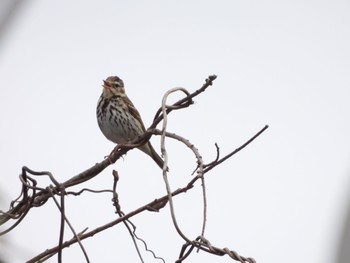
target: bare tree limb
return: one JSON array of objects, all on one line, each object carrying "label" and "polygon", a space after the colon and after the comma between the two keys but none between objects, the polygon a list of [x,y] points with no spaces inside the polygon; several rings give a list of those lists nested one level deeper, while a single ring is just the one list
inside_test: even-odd
[{"label": "bare tree limb", "polygon": [[[8,212],[0,211],[0,226],[10,220],[16,220],[14,224],[0,234],[5,234],[17,226],[24,218],[31,208],[43,206],[49,198],[53,199],[60,212],[61,217],[59,238],[58,245],[46,250],[28,261],[29,263],[42,262],[57,254],[59,263],[63,262],[62,253],[64,249],[76,243],[80,245],[85,257],[86,262],[90,262],[88,256],[82,244],[82,240],[93,236],[122,222],[129,232],[141,262],[144,262],[137,241],[141,241],[147,251],[153,254],[154,258],[159,259],[165,262],[162,258],[156,256],[154,252],[147,247],[147,243],[136,235],[136,227],[129,219],[145,211],[159,211],[169,202],[172,220],[176,230],[185,242],[180,252],[177,262],[182,262],[192,253],[194,248],[219,256],[227,255],[233,259],[242,263],[255,263],[254,258],[246,258],[227,248],[221,249],[211,244],[208,239],[204,236],[205,232],[207,213],[207,202],[205,182],[205,175],[214,168],[246,147],[267,129],[267,125],[242,145],[224,157],[220,158],[220,149],[216,143],[216,158],[208,164],[204,164],[202,157],[198,150],[188,139],[172,133],[167,132],[168,114],[172,111],[188,107],[193,104],[193,98],[206,90],[217,77],[213,75],[208,77],[201,88],[192,93],[183,88],[171,89],[164,95],[161,108],[157,112],[149,129],[141,136],[129,144],[123,145],[118,145],[118,150],[112,152],[106,159],[60,184],[51,173],[46,171],[37,172],[23,166],[20,178],[22,185],[21,194],[11,204]],[[118,173],[113,171],[114,182],[112,190],[96,190],[84,188],[77,192],[65,191],[70,187],[86,182],[101,172],[107,167],[115,162],[129,150],[147,143],[152,135],[161,135],[161,150],[164,157],[163,177],[167,194],[132,211],[125,214],[121,209],[117,191]],[[113,193],[113,204],[119,217],[112,221],[90,231],[85,230],[77,234],[67,218],[65,211],[65,195],[72,195],[78,196],[86,191],[97,193]],[[202,190],[203,200],[203,221],[200,235],[195,240],[187,236],[181,230],[177,222],[173,201],[173,197],[185,193],[194,187],[197,181],[201,182],[200,186]],[[172,191],[168,179],[168,153],[165,146],[166,137],[175,139],[187,146],[193,153],[197,161],[196,175],[182,188]],[[53,184],[47,187],[40,187],[32,176],[48,176]],[[185,96],[170,106],[166,104],[168,96],[177,91],[183,92]],[[74,235],[70,240],[64,241],[65,222],[69,227]],[[156,127],[163,119],[162,129],[157,131]],[[56,195],[60,196],[60,203],[56,200]]]}]

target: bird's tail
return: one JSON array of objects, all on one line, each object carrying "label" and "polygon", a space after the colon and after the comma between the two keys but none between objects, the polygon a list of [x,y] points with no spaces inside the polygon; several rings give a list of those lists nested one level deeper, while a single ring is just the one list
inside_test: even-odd
[{"label": "bird's tail", "polygon": [[[161,158],[150,143],[149,142],[147,143],[141,147],[140,146],[140,150],[141,150],[150,156],[157,164],[161,169],[163,169],[164,163],[163,159]],[[167,166],[166,170],[169,171],[168,167]]]}]

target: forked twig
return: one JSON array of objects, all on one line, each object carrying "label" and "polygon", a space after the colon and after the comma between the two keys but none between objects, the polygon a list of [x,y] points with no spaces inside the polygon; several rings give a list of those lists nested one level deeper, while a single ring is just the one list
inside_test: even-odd
[{"label": "forked twig", "polygon": [[245,143],[233,151],[222,158],[220,159],[215,160],[215,161],[210,163],[210,164],[205,165],[205,168],[203,172],[206,173],[215,167],[231,157],[243,149],[260,135],[270,126],[266,125],[263,128],[251,138]]}]

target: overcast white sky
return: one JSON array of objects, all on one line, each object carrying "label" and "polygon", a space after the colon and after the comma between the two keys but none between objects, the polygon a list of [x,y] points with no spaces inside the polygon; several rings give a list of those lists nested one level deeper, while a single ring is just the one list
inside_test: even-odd
[{"label": "overcast white sky", "polygon": [[[95,111],[103,79],[110,75],[117,75],[124,80],[128,94],[140,111],[146,126],[150,124],[164,93],[170,88],[181,86],[191,91],[199,88],[210,73],[219,77],[208,91],[196,98],[196,104],[182,112],[173,113],[169,118],[169,130],[187,138],[198,147],[206,163],[215,157],[214,142],[219,143],[222,155],[237,148],[266,124],[271,126],[260,138],[238,155],[207,175],[208,208],[207,237],[215,246],[231,248],[244,256],[254,257],[259,262],[277,263],[312,262],[324,263],[335,262],[346,216],[349,197],[350,149],[349,101],[350,95],[350,3],[346,1],[234,1],[230,0],[208,1],[50,1],[38,0],[25,3],[2,37],[0,45],[0,110],[1,202],[3,211],[20,190],[19,174],[24,164],[35,170],[49,170],[62,182],[101,160],[115,146],[104,138],[97,125]],[[125,213],[166,193],[160,171],[150,158],[135,150],[84,186],[96,189],[110,188],[112,184],[111,169],[117,169],[121,176],[118,192]],[[22,262],[57,244],[59,233],[59,214],[51,200],[45,207],[32,210],[21,224],[1,241],[8,241],[3,247],[10,262]],[[183,242],[175,233],[167,207],[159,213],[145,213],[134,220],[140,236],[147,240],[150,247],[168,262],[174,262]],[[67,198],[67,214],[78,233],[87,226],[90,230],[115,218],[109,195],[86,194],[78,198]],[[136,253],[125,229],[119,226],[84,242],[92,262],[138,262]],[[181,227],[193,239],[200,233],[201,211],[200,190],[178,198],[175,203]],[[168,142],[170,177],[173,190],[189,181],[195,162],[188,151],[174,142]],[[64,262],[85,262],[77,245],[64,251]],[[191,255],[190,262],[232,262],[226,257],[218,258],[202,253]],[[159,262],[144,251],[146,262]],[[152,138],[152,143],[159,149],[159,138]],[[66,238],[71,238],[68,228]],[[42,180],[42,187],[49,182]]]}]

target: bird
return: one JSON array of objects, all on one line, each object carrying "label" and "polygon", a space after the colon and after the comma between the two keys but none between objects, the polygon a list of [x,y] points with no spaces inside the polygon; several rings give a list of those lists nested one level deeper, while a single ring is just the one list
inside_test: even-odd
[{"label": "bird", "polygon": [[[110,76],[105,80],[103,80],[103,90],[101,95],[99,98],[96,111],[98,125],[101,131],[107,139],[119,145],[128,144],[146,132],[146,130],[140,115],[138,111],[132,102],[125,93],[124,82],[117,76]],[[162,170],[165,162],[157,153],[150,142],[150,141],[137,148],[151,157]]]}]

